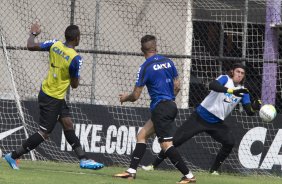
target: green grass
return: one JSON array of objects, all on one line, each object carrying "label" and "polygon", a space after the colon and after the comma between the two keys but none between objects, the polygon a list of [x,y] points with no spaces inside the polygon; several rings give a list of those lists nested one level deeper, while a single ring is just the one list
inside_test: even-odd
[{"label": "green grass", "polygon": [[[104,169],[96,171],[90,170],[80,169],[78,164],[57,163],[53,162],[31,161],[21,161],[20,166],[21,170],[12,170],[4,160],[0,160],[0,184],[128,184],[175,184],[180,179],[181,175],[178,171],[155,171],[147,172],[140,170],[138,172],[137,179],[132,181],[111,177],[116,173],[122,172],[127,168],[115,167],[105,167]],[[195,173],[198,184],[269,184],[267,183],[276,184],[282,184],[282,178],[271,177],[269,176],[238,176],[225,174],[218,176],[212,176],[207,173],[201,172]]]}]

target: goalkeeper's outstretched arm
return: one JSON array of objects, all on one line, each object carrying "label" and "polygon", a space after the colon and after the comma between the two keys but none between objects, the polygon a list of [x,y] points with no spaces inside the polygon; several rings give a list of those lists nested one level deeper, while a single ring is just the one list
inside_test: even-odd
[{"label": "goalkeeper's outstretched arm", "polygon": [[214,81],[210,82],[209,87],[209,89],[214,91],[216,92],[223,93],[227,93],[228,89],[228,88],[220,84],[220,82],[216,80],[212,80]]},{"label": "goalkeeper's outstretched arm", "polygon": [[228,88],[220,84],[220,82],[216,80],[212,81],[209,85],[209,89],[214,91],[216,92],[223,93],[227,93],[234,94],[235,96],[242,97],[244,93],[245,94],[249,93],[248,89],[246,88],[234,89]]},{"label": "goalkeeper's outstretched arm", "polygon": [[247,114],[247,115],[251,116],[255,115],[256,111],[258,111],[260,108],[262,103],[261,100],[256,100],[252,103],[250,103],[243,105],[243,107],[244,109]]}]

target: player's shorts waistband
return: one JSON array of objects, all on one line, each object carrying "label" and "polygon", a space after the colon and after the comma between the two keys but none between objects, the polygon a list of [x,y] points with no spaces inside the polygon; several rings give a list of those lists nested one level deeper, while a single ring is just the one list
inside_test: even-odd
[{"label": "player's shorts waistband", "polygon": [[46,94],[42,89],[42,87],[39,92],[39,94],[40,96],[52,98],[60,101],[65,99],[58,99]]}]

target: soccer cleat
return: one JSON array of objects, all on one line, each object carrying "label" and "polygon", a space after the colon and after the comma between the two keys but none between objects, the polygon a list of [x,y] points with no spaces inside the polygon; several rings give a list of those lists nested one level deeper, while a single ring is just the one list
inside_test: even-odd
[{"label": "soccer cleat", "polygon": [[4,158],[10,166],[12,169],[19,170],[18,164],[16,160],[11,157],[11,153],[7,154],[6,154]]},{"label": "soccer cleat", "polygon": [[196,179],[194,175],[192,178],[188,178],[185,176],[183,176],[179,182],[176,183],[179,184],[183,184],[192,183],[196,183]]},{"label": "soccer cleat", "polygon": [[213,171],[209,173],[212,175],[215,175],[216,176],[220,175],[217,171]]},{"label": "soccer cleat", "polygon": [[126,179],[135,179],[136,177],[136,173],[130,173],[127,171],[125,171],[125,172],[117,174],[114,175],[114,177]]},{"label": "soccer cleat", "polygon": [[147,166],[141,166],[142,169],[146,171],[151,171],[155,170],[153,165],[149,165]]},{"label": "soccer cleat", "polygon": [[95,160],[90,160],[82,159],[80,162],[80,168],[84,169],[88,169],[97,170],[102,169],[104,166],[104,164],[93,161]]}]

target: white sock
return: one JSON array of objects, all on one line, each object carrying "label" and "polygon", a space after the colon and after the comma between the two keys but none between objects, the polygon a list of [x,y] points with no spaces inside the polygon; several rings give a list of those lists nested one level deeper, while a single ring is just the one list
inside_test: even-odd
[{"label": "white sock", "polygon": [[131,168],[130,167],[127,171],[127,172],[135,174],[136,172],[136,170]]},{"label": "white sock", "polygon": [[190,170],[189,173],[186,175],[185,176],[190,179],[194,177],[194,176]]}]

